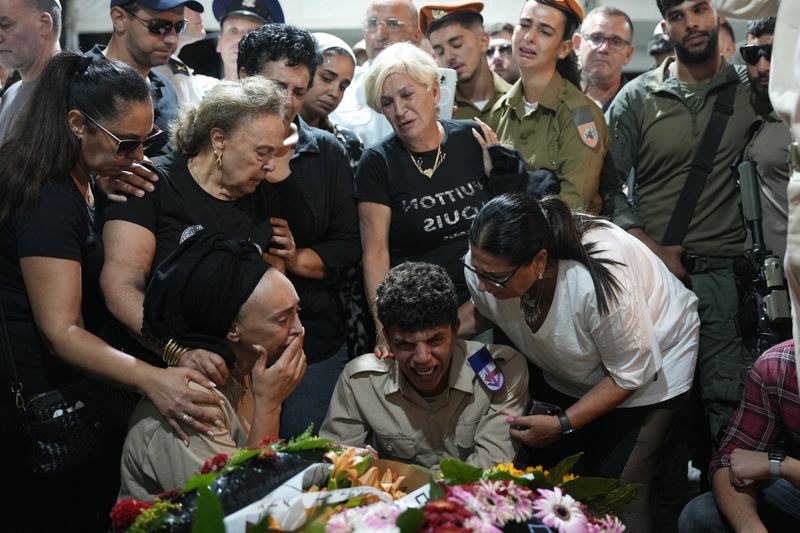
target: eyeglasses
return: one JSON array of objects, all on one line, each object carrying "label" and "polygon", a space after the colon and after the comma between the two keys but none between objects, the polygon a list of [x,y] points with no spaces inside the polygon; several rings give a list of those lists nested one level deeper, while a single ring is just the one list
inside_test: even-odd
[{"label": "eyeglasses", "polygon": [[385,26],[388,32],[396,32],[409,25],[408,23],[393,17],[388,18],[384,20],[376,17],[370,17],[363,22],[363,30],[373,32],[378,30],[379,26]]},{"label": "eyeglasses", "polygon": [[89,115],[84,112],[82,113],[87,119],[117,142],[116,155],[125,157],[136,151],[141,144],[145,150],[151,144],[153,140],[164,132],[158,126],[154,124],[150,134],[144,140],[134,139],[121,139],[100,124]]},{"label": "eyeglasses", "polygon": [[161,36],[166,36],[174,29],[176,35],[180,35],[187,29],[190,22],[187,20],[182,20],[175,23],[174,24],[166,20],[160,19],[145,19],[136,15],[132,12],[125,10],[129,15],[146,25],[150,34]]},{"label": "eyeglasses", "polygon": [[510,280],[524,265],[529,263],[530,261],[519,265],[509,274],[502,279],[498,280],[490,277],[485,274],[478,271],[471,265],[467,263],[466,255],[461,257],[460,261],[465,268],[472,272],[481,279],[497,288],[505,289]]},{"label": "eyeglasses", "polygon": [[607,36],[597,33],[593,33],[595,34],[583,35],[590,47],[597,49],[601,48],[604,43],[608,43],[610,48],[617,50],[621,50],[630,44],[630,42],[622,38],[615,36]]},{"label": "eyeglasses", "polygon": [[512,44],[502,44],[504,45],[499,45],[491,47],[491,45],[487,50],[486,54],[488,58],[492,58],[496,53],[498,53],[502,56],[507,56],[511,55],[512,51]]},{"label": "eyeglasses", "polygon": [[751,65],[756,65],[762,57],[768,61],[771,61],[772,44],[767,44],[763,45],[757,45],[741,46],[739,49],[741,55],[745,62]]}]

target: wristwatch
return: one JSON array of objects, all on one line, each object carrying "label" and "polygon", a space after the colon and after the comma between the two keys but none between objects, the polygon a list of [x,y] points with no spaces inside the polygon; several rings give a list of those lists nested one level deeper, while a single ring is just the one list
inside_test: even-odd
[{"label": "wristwatch", "polygon": [[785,458],[787,454],[780,452],[768,452],[769,464],[769,468],[770,478],[777,479],[781,478],[781,474],[780,467],[781,463]]},{"label": "wristwatch", "polygon": [[568,435],[574,432],[575,430],[570,421],[566,413],[562,411],[557,415],[562,429],[562,436]]}]

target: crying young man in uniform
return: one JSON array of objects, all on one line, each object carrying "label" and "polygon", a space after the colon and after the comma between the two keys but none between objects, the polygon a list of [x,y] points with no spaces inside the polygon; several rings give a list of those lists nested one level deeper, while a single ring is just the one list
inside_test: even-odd
[{"label": "crying young man in uniform", "polygon": [[390,357],[381,360],[371,353],[363,355],[348,363],[338,381],[320,436],[347,445],[362,447],[371,445],[381,458],[433,467],[446,457],[456,457],[476,466],[485,468],[514,460],[515,448],[509,436],[507,417],[522,414],[528,400],[528,372],[525,358],[512,348],[457,339],[458,313],[455,288],[445,269],[434,264],[406,262],[394,267],[378,288],[376,306],[391,352]]}]

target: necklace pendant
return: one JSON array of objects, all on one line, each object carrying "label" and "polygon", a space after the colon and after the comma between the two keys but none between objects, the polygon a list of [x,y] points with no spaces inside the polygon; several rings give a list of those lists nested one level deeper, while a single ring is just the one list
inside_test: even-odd
[{"label": "necklace pendant", "polygon": [[430,179],[432,176],[434,172],[435,168],[428,168],[430,169],[426,169],[422,170],[422,174],[426,176],[426,177]]}]

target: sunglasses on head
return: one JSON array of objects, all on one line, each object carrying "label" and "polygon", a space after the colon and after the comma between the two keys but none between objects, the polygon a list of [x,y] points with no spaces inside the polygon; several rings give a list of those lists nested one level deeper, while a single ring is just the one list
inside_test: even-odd
[{"label": "sunglasses on head", "polygon": [[771,60],[772,44],[767,44],[763,45],[755,45],[743,46],[739,48],[740,53],[745,62],[751,65],[756,65],[762,57],[769,61]]},{"label": "sunglasses on head", "polygon": [[153,128],[145,139],[121,139],[100,124],[90,116],[84,112],[82,112],[87,119],[118,143],[115,151],[116,155],[125,157],[136,151],[141,144],[145,150],[163,131],[157,125],[153,124]]},{"label": "sunglasses on head", "polygon": [[512,44],[502,44],[504,45],[490,46],[487,50],[486,54],[488,58],[492,58],[497,51],[501,56],[507,56],[511,55],[512,51]]},{"label": "sunglasses on head", "polygon": [[145,24],[149,32],[154,35],[162,36],[162,37],[167,35],[174,29],[176,35],[180,35],[188,28],[189,22],[188,20],[182,20],[174,23],[161,19],[145,19],[136,15],[132,12],[125,10],[132,17]]}]

